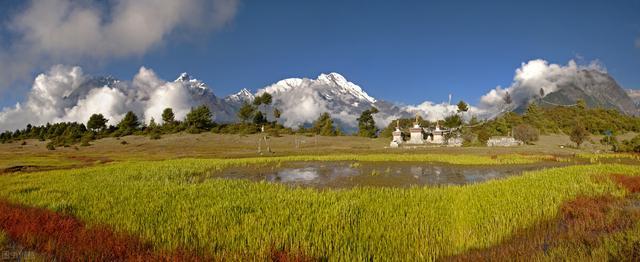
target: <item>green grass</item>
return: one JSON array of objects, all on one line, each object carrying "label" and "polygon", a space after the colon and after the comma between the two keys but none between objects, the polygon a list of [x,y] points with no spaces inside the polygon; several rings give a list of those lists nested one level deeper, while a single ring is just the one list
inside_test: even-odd
[{"label": "green grass", "polygon": [[276,163],[280,161],[330,160],[376,161],[403,159],[410,161],[439,161],[458,164],[528,163],[537,157],[491,157],[432,155],[344,155],[340,156],[311,156],[217,160],[193,159],[115,163],[97,167],[0,176],[0,196],[12,201],[73,214],[90,223],[103,223],[152,241],[160,249],[173,249],[179,246],[201,252],[238,259],[242,256],[265,256],[272,247],[299,250],[313,257],[327,257],[333,260],[364,260],[369,258],[407,260],[431,260],[477,248],[492,246],[509,237],[515,230],[529,227],[555,216],[561,203],[581,194],[594,195],[609,193],[620,195],[625,193],[608,181],[594,182],[592,175],[613,173],[638,174],[638,166],[616,165],[575,166],[528,172],[524,175],[480,184],[463,186],[401,188],[358,188],[346,190],[318,190],[292,187],[264,182],[258,183],[241,180],[212,179],[199,183],[194,177],[213,170],[242,165]]}]

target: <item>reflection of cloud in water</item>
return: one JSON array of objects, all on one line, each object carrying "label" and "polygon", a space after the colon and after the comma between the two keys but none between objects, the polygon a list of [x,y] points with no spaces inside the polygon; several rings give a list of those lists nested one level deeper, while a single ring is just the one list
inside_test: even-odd
[{"label": "reflection of cloud in water", "polygon": [[494,179],[505,175],[507,174],[501,174],[494,170],[489,170],[484,172],[472,171],[463,171],[463,175],[466,181],[473,183],[486,181],[489,180]]},{"label": "reflection of cloud in water", "polygon": [[276,180],[282,182],[300,182],[311,181],[319,177],[318,169],[314,168],[296,168],[292,169],[286,169],[279,171],[276,175],[272,180]]}]

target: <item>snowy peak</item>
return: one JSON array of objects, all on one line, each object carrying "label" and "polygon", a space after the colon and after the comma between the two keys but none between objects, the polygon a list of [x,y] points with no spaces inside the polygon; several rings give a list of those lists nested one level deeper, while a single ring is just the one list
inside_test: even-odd
[{"label": "snowy peak", "polygon": [[250,91],[245,88],[242,88],[238,93],[230,95],[229,96],[225,98],[225,101],[233,103],[238,103],[254,101],[255,97]]},{"label": "snowy peak", "polygon": [[208,88],[206,84],[203,82],[195,78],[191,79],[191,77],[188,73],[184,72],[180,74],[180,76],[173,82],[181,82],[186,84],[191,87],[202,89],[204,89],[203,90]]},{"label": "snowy peak", "polygon": [[348,94],[353,96],[361,100],[366,101],[370,103],[375,103],[376,99],[373,98],[363,91],[361,87],[351,82],[347,81],[345,77],[338,73],[333,72],[329,74],[321,74],[317,80],[339,88],[339,92],[344,94]]},{"label": "snowy peak", "polygon": [[275,94],[287,92],[296,89],[309,89],[319,93],[319,94],[328,100],[338,99],[343,100],[347,100],[351,103],[375,103],[376,99],[368,95],[360,86],[348,81],[345,77],[338,73],[333,72],[333,73],[319,75],[317,79],[299,78],[290,78],[281,80],[263,89],[258,91],[258,95],[264,92]]},{"label": "snowy peak", "polygon": [[190,77],[188,73],[184,72],[182,73],[181,73],[179,77],[175,80],[175,82],[184,81],[189,81],[190,79]]}]

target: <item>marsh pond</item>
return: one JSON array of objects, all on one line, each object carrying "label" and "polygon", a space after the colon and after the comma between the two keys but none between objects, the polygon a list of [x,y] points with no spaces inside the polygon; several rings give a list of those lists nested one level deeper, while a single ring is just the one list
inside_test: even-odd
[{"label": "marsh pond", "polygon": [[254,181],[264,181],[304,187],[325,188],[380,187],[399,187],[451,185],[459,185],[484,182],[488,180],[502,178],[521,174],[526,171],[543,169],[568,165],[568,163],[562,163],[547,161],[531,164],[509,165],[458,165],[418,162],[362,162],[340,161],[331,162],[319,161],[309,162],[286,162],[278,165],[235,167],[218,172],[213,177],[229,179],[246,179]]}]

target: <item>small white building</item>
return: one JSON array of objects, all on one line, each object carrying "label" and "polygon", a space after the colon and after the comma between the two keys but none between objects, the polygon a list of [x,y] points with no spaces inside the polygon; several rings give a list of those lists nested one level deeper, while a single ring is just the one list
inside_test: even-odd
[{"label": "small white building", "polygon": [[523,142],[515,139],[515,138],[508,136],[495,136],[490,138],[487,142],[487,146],[490,147],[506,147],[519,146],[523,144]]},{"label": "small white building", "polygon": [[452,130],[442,129],[437,122],[435,129],[424,128],[420,126],[419,121],[419,117],[420,116],[416,115],[416,120],[412,128],[409,129],[410,136],[408,141],[405,142],[402,137],[402,133],[399,127],[399,123],[398,123],[394,132],[393,133],[393,139],[390,146],[393,147],[399,147],[400,144],[417,145],[427,144],[438,145],[461,146],[462,139],[458,138],[450,138],[447,142],[446,137]]},{"label": "small white building", "polygon": [[435,129],[431,130],[425,130],[428,136],[426,141],[427,143],[436,144],[444,144],[446,140],[445,139],[446,134],[450,132],[449,130],[445,130],[440,128],[439,124],[437,122]]},{"label": "small white building", "polygon": [[400,144],[404,143],[403,136],[402,138],[402,133],[399,127],[399,122],[397,119],[396,123],[397,123],[395,131],[392,132],[393,139],[391,143],[390,142],[390,147],[395,148],[399,147]]}]

